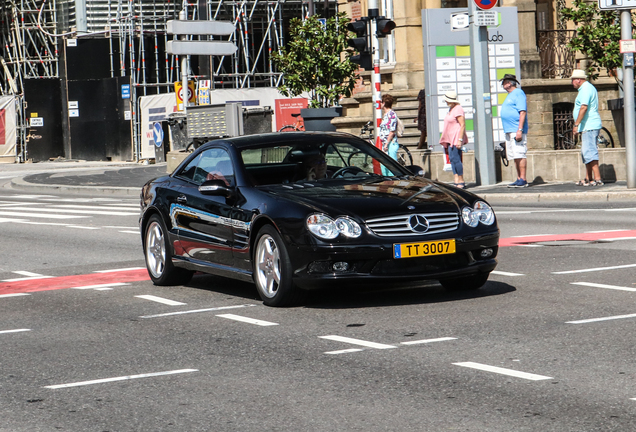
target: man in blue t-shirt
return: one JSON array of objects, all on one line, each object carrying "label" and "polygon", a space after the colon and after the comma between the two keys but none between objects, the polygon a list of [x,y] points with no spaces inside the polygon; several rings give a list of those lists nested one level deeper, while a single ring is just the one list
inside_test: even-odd
[{"label": "man in blue t-shirt", "polygon": [[586,174],[585,179],[578,182],[578,185],[589,186],[599,186],[603,185],[600,173],[597,140],[602,124],[601,118],[598,109],[598,94],[596,89],[592,84],[587,81],[587,76],[584,70],[577,69],[573,71],[571,78],[573,87],[578,91],[573,112],[574,124],[573,134],[581,133],[581,154],[583,161],[586,166]]},{"label": "man in blue t-shirt", "polygon": [[506,154],[508,159],[514,160],[517,173],[517,180],[507,186],[509,187],[527,187],[528,183],[526,177],[527,159],[526,161],[528,124],[527,119],[527,102],[525,92],[516,86],[520,85],[515,75],[509,74],[505,74],[502,80],[502,86],[508,93],[501,107],[500,117],[502,121],[505,137]]}]

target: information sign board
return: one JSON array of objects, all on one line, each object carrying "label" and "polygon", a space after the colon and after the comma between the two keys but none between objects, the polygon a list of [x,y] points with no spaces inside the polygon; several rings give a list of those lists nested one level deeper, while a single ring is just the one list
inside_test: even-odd
[{"label": "information sign board", "polygon": [[636,9],[636,0],[599,0],[598,5],[600,10],[607,10],[628,9]]}]

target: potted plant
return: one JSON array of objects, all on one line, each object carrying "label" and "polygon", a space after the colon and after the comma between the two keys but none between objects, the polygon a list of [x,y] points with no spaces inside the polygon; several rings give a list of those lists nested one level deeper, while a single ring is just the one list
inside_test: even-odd
[{"label": "potted plant", "polygon": [[349,20],[344,12],[322,21],[314,14],[303,21],[297,18],[290,20],[290,38],[283,48],[277,53],[272,54],[273,61],[283,75],[284,83],[278,89],[283,95],[294,97],[307,92],[310,96],[308,109],[301,110],[306,130],[336,130],[330,119],[341,115],[342,107],[336,106],[341,96],[350,97],[358,78],[358,65],[350,61],[351,53],[346,51],[348,35],[347,25]]}]

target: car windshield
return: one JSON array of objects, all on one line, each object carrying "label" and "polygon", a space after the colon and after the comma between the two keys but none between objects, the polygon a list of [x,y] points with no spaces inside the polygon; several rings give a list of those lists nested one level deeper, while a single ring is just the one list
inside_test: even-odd
[{"label": "car windshield", "polygon": [[267,146],[246,148],[241,151],[241,156],[247,172],[254,185],[264,185],[281,184],[312,181],[325,181],[339,179],[359,180],[374,177],[392,177],[405,175],[404,169],[395,161],[363,140],[330,138],[319,141],[307,142],[281,145],[274,143]]}]

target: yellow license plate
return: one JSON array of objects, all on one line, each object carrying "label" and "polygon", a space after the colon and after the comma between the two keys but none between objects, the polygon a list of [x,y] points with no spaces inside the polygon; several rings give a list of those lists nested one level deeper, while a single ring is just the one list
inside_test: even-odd
[{"label": "yellow license plate", "polygon": [[456,248],[455,239],[449,239],[445,240],[441,240],[425,242],[394,244],[394,259],[428,256],[447,254],[452,254],[456,252]]}]

